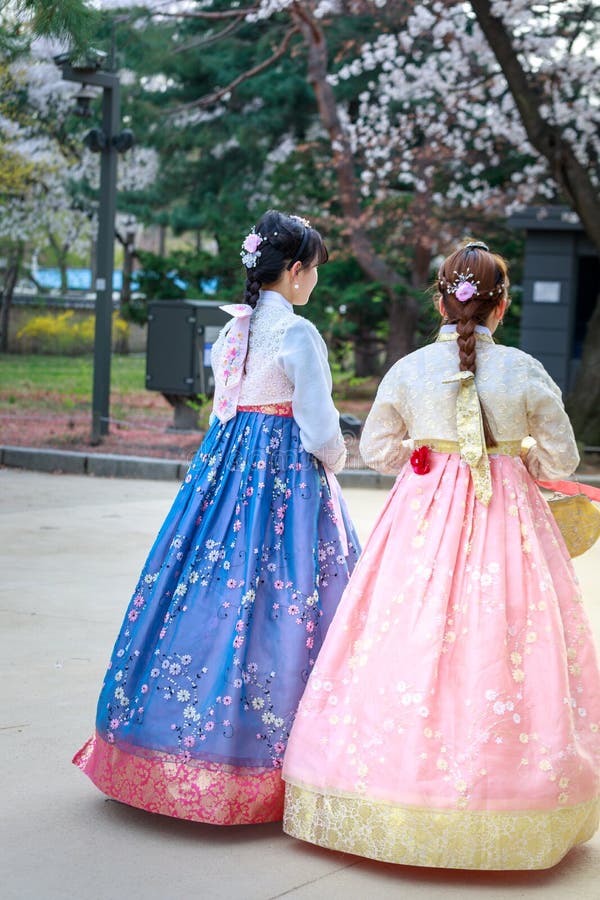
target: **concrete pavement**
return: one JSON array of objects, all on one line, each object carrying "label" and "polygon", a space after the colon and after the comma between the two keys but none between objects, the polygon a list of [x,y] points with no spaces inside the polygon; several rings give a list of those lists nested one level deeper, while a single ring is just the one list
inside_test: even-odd
[{"label": "concrete pavement", "polygon": [[[178,896],[210,900],[273,900],[284,896],[295,900],[407,898],[411,900],[455,900],[542,897],[546,900],[600,900],[600,835],[587,845],[576,849],[557,867],[551,871],[513,874],[428,870],[380,864],[308,846],[283,835],[279,824],[222,829],[155,816],[106,800],[69,761],[92,730],[97,693],[122,615],[147,551],[175,493],[174,482],[116,480],[73,475],[62,476],[15,470],[0,470],[0,611],[2,616],[0,671],[3,701],[1,731],[3,788],[0,851],[3,900],[106,900],[116,896],[130,900],[169,900]],[[576,563],[600,643],[600,543]],[[345,495],[361,536],[365,537],[386,496],[381,490],[345,489]]]}]

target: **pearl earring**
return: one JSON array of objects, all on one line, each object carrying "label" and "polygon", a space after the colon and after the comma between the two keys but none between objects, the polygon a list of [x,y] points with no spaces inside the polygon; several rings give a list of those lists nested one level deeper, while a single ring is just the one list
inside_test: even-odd
[{"label": "pearl earring", "polygon": [[299,289],[299,284],[297,283],[295,283],[294,286],[295,289]]}]

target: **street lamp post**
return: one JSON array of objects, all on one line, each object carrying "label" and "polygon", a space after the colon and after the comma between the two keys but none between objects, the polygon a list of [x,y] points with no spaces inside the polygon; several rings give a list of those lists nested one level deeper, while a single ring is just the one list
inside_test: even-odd
[{"label": "street lamp post", "polygon": [[98,219],[96,291],[91,444],[98,444],[109,431],[111,343],[113,302],[112,297],[113,285],[117,163],[118,153],[129,149],[133,143],[133,134],[129,131],[119,132],[120,110],[120,83],[118,74],[99,70],[102,61],[74,65],[66,56],[59,56],[54,60],[61,69],[64,80],[102,88],[102,129],[92,129],[84,140],[90,150],[101,153],[101,163]]}]

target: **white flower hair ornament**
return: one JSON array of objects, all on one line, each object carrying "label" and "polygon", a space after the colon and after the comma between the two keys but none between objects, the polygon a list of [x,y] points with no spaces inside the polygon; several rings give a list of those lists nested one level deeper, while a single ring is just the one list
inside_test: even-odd
[{"label": "white flower hair ornament", "polygon": [[245,238],[242,243],[242,249],[240,253],[243,265],[247,268],[255,268],[261,255],[261,251],[258,249],[262,242],[265,240],[263,236],[255,232],[254,226],[251,231]]},{"label": "white flower hair ornament", "polygon": [[504,289],[504,281],[501,279],[494,289],[486,292],[480,292],[479,287],[480,281],[475,279],[473,274],[468,269],[466,273],[458,273],[455,269],[454,274],[456,277],[453,282],[448,282],[440,278],[439,285],[441,291],[445,289],[448,294],[454,294],[457,300],[462,303],[467,302],[477,296],[484,297],[491,297],[495,294],[501,294]]},{"label": "white flower hair ornament", "polygon": [[447,284],[447,292],[455,295],[456,299],[462,302],[467,302],[478,294],[479,281],[475,281],[474,276],[468,269],[466,274],[458,273],[455,269],[454,273],[457,277],[454,282]]}]

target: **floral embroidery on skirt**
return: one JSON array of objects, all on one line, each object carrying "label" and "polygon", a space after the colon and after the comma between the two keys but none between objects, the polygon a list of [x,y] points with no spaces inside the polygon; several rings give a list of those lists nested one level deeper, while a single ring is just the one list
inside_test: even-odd
[{"label": "floral embroidery on skirt", "polygon": [[174,816],[225,825],[281,819],[283,796],[280,768],[298,703],[360,549],[345,507],[341,508],[349,541],[349,556],[344,555],[324,469],[301,445],[298,426],[292,418],[240,411],[225,425],[215,420],[196,456],[150,553],[130,603],[112,655],[98,705],[96,734],[73,759],[103,792],[126,803]]},{"label": "floral embroidery on skirt", "polygon": [[432,452],[430,472],[416,475],[409,464],[403,468],[366,545],[312,673],[298,711],[282,772],[287,784],[284,829],[293,836],[339,850],[408,865],[490,869],[544,868],[555,864],[575,844],[589,839],[597,828],[600,810],[600,676],[590,627],[569,556],[548,506],[519,458],[490,456],[493,493],[489,508],[476,500],[469,468],[454,454]]}]

